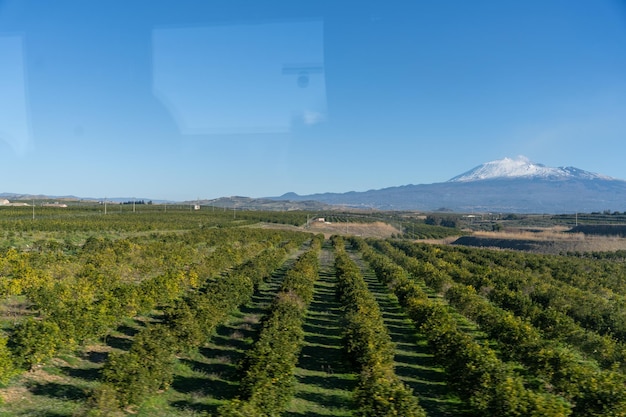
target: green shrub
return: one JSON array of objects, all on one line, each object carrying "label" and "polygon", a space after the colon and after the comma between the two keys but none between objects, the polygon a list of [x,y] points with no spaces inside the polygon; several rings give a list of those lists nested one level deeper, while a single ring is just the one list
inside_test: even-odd
[{"label": "green shrub", "polygon": [[381,368],[373,368],[375,369],[364,370],[359,379],[359,384],[354,395],[355,401],[358,407],[352,415],[360,417],[385,417],[389,416],[418,417],[425,417],[426,413],[421,407],[410,389],[405,386],[392,372],[382,370]]},{"label": "green shrub", "polygon": [[57,324],[51,321],[28,318],[16,327],[11,339],[10,347],[13,352],[17,362],[23,367],[29,369],[38,364],[54,356],[58,349],[61,342],[61,332]]},{"label": "green shrub", "polygon": [[4,336],[0,336],[0,386],[7,384],[10,378],[14,376],[16,372],[13,356],[10,351],[7,347],[7,340]]},{"label": "green shrub", "polygon": [[168,388],[172,381],[174,360],[175,339],[166,327],[161,325],[150,325],[137,334],[130,349],[127,353],[114,353],[110,354],[102,370],[103,380],[117,392],[117,398],[121,405],[137,404],[141,403],[147,395],[154,393],[159,390]]}]

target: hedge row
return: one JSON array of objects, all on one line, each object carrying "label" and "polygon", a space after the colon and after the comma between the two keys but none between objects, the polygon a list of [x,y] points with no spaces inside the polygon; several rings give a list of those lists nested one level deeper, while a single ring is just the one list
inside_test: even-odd
[{"label": "hedge row", "polygon": [[[21,254],[11,250],[0,258],[0,267],[9,277],[15,294],[24,294],[34,305],[38,317],[25,319],[10,330],[7,346],[12,353],[16,367],[28,369],[52,357],[61,349],[74,349],[88,341],[103,337],[127,318],[143,313],[147,314],[157,306],[180,302],[183,295],[198,288],[201,282],[196,272],[230,267],[241,259],[249,258],[287,236],[304,241],[299,235],[228,231],[191,232],[178,238],[188,246],[179,245],[168,236],[161,236],[161,240],[151,240],[140,245],[127,239],[115,240],[89,238],[75,255],[54,254],[58,259],[51,255],[49,271],[42,271],[31,253]],[[121,279],[117,262],[125,262],[132,258],[139,263],[122,269],[129,275],[142,274],[148,275],[139,282]],[[195,246],[210,243],[217,250],[202,258],[193,255]],[[70,260],[78,265],[75,269],[69,268],[71,275],[58,279],[54,278],[55,264],[62,272]],[[266,239],[244,244],[240,242],[257,237]],[[228,252],[229,256],[224,256],[220,252]]]},{"label": "hedge row", "polygon": [[360,372],[359,383],[355,393],[355,400],[357,408],[353,414],[357,416],[392,416],[421,417],[426,415],[411,390],[399,380],[394,369],[394,357],[395,349],[384,323],[378,304],[368,288],[356,263],[349,258],[344,249],[345,244],[343,238],[334,236],[335,254],[335,267],[338,280],[337,287],[337,296],[344,307],[346,324],[344,334],[346,349],[349,356],[356,364]]},{"label": "hedge row", "polygon": [[225,275],[208,281],[200,291],[192,292],[165,310],[162,323],[148,326],[135,337],[129,352],[110,355],[102,371],[103,386],[94,393],[94,399],[100,408],[105,407],[101,403],[105,399],[114,404],[124,406],[140,403],[146,396],[168,387],[171,382],[175,353],[197,347],[206,341],[218,325],[225,321],[229,314],[240,305],[248,302],[254,291],[254,284],[269,276],[283,261],[289,250],[293,250],[296,244],[288,244],[281,247],[270,247],[254,258],[235,268]]},{"label": "hedge row", "polygon": [[414,280],[410,279],[405,270],[385,256],[375,252],[361,239],[356,238],[352,241],[359,249],[375,271],[380,280],[392,289],[414,323],[426,337],[437,362],[445,368],[448,382],[478,415],[508,416],[559,417],[571,415],[571,405],[559,396],[543,392],[536,392],[524,386],[524,379],[516,374],[511,366],[501,361],[493,350],[487,346],[479,344],[469,335],[458,328],[455,319],[444,305],[430,299]]},{"label": "hedge row", "polygon": [[268,248],[256,257],[235,268],[223,276],[210,280],[201,291],[190,293],[185,297],[177,301],[164,310],[164,323],[169,326],[182,348],[191,349],[201,345],[211,336],[215,328],[225,320],[237,307],[246,303],[250,300],[256,287],[282,264],[289,251],[295,249],[293,244],[285,246]]},{"label": "hedge row", "polygon": [[[527,288],[539,285],[545,288],[546,284],[539,281],[527,282],[529,273],[492,265],[488,267],[488,273],[480,273],[485,267],[473,262],[488,263],[479,252],[471,251],[467,253],[467,248],[462,248],[459,253],[449,253],[441,249],[394,241],[394,245],[402,250],[390,248],[387,242],[376,242],[374,246],[385,245],[384,252],[403,265],[412,275],[424,280],[428,286],[438,291],[456,282],[472,286],[485,295],[494,304],[528,321],[542,332],[544,338],[573,345],[585,355],[596,360],[604,369],[612,369],[617,366],[622,368],[622,373],[626,368],[626,344],[608,335],[603,335],[583,327],[559,308],[546,307],[530,297]],[[438,256],[455,259],[462,267],[438,258]],[[470,256],[471,262],[458,256]],[[556,293],[557,289],[550,291]]]},{"label": "hedge row", "polygon": [[247,353],[242,366],[244,373],[240,389],[240,397],[222,406],[219,410],[220,416],[276,416],[283,412],[294,392],[294,371],[303,342],[304,332],[302,328],[306,312],[313,295],[313,286],[318,277],[319,257],[322,237],[316,237],[312,242],[310,250],[301,255],[292,268],[287,271],[279,293],[272,303],[270,310],[263,320],[259,338]]},{"label": "hedge row", "polygon": [[105,411],[112,405],[103,403],[106,398],[114,404],[114,408],[141,403],[147,395],[153,394],[159,390],[168,388],[172,382],[177,346],[175,337],[167,327],[161,324],[149,324],[136,335],[128,352],[114,352],[109,355],[101,372],[103,383],[92,395],[92,401],[100,412]]},{"label": "hedge row", "polygon": [[626,415],[626,380],[623,374],[614,371],[598,369],[595,363],[583,361],[578,354],[568,347],[543,339],[540,331],[518,317],[495,306],[477,294],[473,287],[456,284],[449,288],[445,294],[446,299],[460,312],[477,323],[492,339],[497,340],[501,350],[507,356],[524,364],[537,375],[549,382],[553,389],[568,399],[574,406],[572,416],[583,416]]},{"label": "hedge row", "polygon": [[486,296],[492,303],[528,321],[542,331],[544,337],[558,342],[563,342],[575,347],[588,357],[597,361],[600,366],[606,369],[612,369],[616,367],[623,372],[626,372],[626,345],[623,341],[619,341],[608,335],[601,335],[593,331],[584,328],[564,313],[553,308],[545,308],[535,303],[525,294],[518,290],[514,290],[504,287],[493,287]]},{"label": "hedge row", "polygon": [[[545,338],[543,333],[528,321],[496,306],[478,294],[474,287],[455,283],[449,277],[446,286],[445,297],[459,312],[477,323],[492,339],[497,341],[501,352],[506,358],[516,360],[522,363],[536,375],[545,380],[552,390],[567,398],[573,406],[572,414],[577,416],[626,415],[626,378],[623,374],[610,369],[600,370],[594,361],[583,360],[578,352],[569,346]],[[416,262],[402,253],[395,252],[388,244],[379,243],[378,247],[394,255],[397,262],[411,264]]]},{"label": "hedge row", "polygon": [[[591,289],[580,288],[568,283],[563,276],[569,269],[560,272],[555,264],[551,268],[545,267],[536,259],[515,259],[523,256],[502,251],[473,250],[441,247],[435,248],[412,244],[394,243],[410,256],[421,259],[457,282],[474,286],[479,292],[505,288],[517,290],[523,297],[518,297],[518,301],[534,305],[543,310],[556,310],[560,316],[566,316],[585,329],[610,338],[618,342],[611,347],[617,349],[613,355],[617,363],[624,360],[624,344],[626,336],[626,297],[601,286],[587,285]],[[582,340],[581,348],[588,354],[593,355],[595,348],[587,349],[590,343],[605,343],[597,337],[591,337],[587,340]],[[558,259],[567,264],[570,258],[546,256],[546,263],[556,264]],[[568,325],[564,332],[555,336],[565,336],[572,327]],[[542,325],[541,321],[532,319],[536,326]],[[550,331],[551,322],[544,328]],[[576,343],[575,339],[567,343]],[[577,282],[580,287],[584,287],[581,283]],[[593,275],[589,280],[594,281]],[[559,276],[557,280],[553,275]],[[577,337],[581,336],[579,331]]]}]

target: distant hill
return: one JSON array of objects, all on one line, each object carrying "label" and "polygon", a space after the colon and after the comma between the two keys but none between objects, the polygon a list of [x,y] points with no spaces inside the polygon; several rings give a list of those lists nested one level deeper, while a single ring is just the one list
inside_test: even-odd
[{"label": "distant hill", "polygon": [[[0,193],[0,198],[12,201],[24,201],[35,200],[37,205],[42,200],[49,201],[51,200],[67,202],[100,202],[104,200],[104,198],[86,197],[80,197],[72,195],[58,196],[54,195],[32,194],[27,194],[3,192],[4,193]],[[136,201],[151,202],[156,204],[169,203],[173,203],[172,201],[162,200],[154,200],[146,198],[124,197],[106,197],[106,201],[110,203],[122,203]]]},{"label": "distant hill", "polygon": [[212,206],[226,209],[247,210],[289,211],[294,210],[328,210],[333,208],[329,205],[316,201],[304,199],[294,200],[288,199],[282,200],[244,197],[242,196],[232,196],[208,200],[204,199],[200,200],[187,201],[186,204],[198,204],[202,206]]},{"label": "distant hill", "polygon": [[2,192],[4,193],[0,193],[0,198],[11,200],[47,200],[51,199],[68,200],[81,200],[77,197],[73,196],[50,196],[38,194],[39,195]]},{"label": "distant hill", "polygon": [[[249,210],[285,211],[298,210],[332,210],[337,208],[326,204],[311,200],[307,200],[289,201],[291,200],[280,201],[269,199],[261,199],[239,196],[232,196],[208,200],[206,199],[198,200],[180,201],[154,200],[147,198],[117,197],[107,197],[106,201],[110,203],[116,203],[125,204],[134,201],[143,203],[162,204],[179,204],[208,206],[212,206],[226,209]],[[69,196],[35,195],[30,194],[6,193],[0,193],[0,201],[5,201],[5,203],[0,203],[0,205],[18,202],[24,202],[29,205],[33,199],[36,205],[51,201],[66,202],[91,202],[95,203],[102,202],[105,198],[96,198]]]},{"label": "distant hill", "polygon": [[362,192],[328,193],[299,196],[293,192],[271,199],[296,201],[307,200],[315,200],[326,204],[373,208],[384,210],[421,210],[425,211],[448,210],[459,212],[559,213],[589,212],[609,210],[626,211],[626,181],[613,178],[572,167],[564,167],[554,168],[534,163],[523,157],[513,159],[507,158],[482,164],[443,183],[398,186]]},{"label": "distant hill", "polygon": [[[615,211],[626,212],[626,181],[572,167],[550,167],[530,161],[522,157],[486,162],[443,183],[398,186],[361,192],[329,193],[302,195],[290,192],[278,197],[254,198],[237,196],[206,200],[194,200],[181,203],[244,210],[331,210],[342,208],[353,208],[387,210],[449,211],[460,212],[543,213],[549,214],[562,213]],[[53,196],[10,193],[0,193],[0,198],[12,201],[44,200],[65,201],[102,201],[102,198],[84,198],[73,196]],[[106,198],[110,202],[120,202],[145,200],[158,204],[175,202],[169,201],[122,197]]]}]

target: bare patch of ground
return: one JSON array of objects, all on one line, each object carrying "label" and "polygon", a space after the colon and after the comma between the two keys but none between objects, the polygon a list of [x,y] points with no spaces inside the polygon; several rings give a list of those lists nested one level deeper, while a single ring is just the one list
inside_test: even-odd
[{"label": "bare patch of ground", "polygon": [[390,235],[401,233],[398,229],[386,223],[378,221],[379,222],[363,223],[345,223],[311,222],[307,230],[317,233],[323,233],[325,237],[329,237],[332,235],[355,235],[364,237],[387,238],[392,236]]},{"label": "bare patch of ground", "polygon": [[0,390],[0,397],[4,403],[8,403],[19,402],[25,400],[28,395],[30,394],[27,388],[23,386],[14,386],[8,387]]},{"label": "bare patch of ground", "polygon": [[438,239],[418,239],[412,241],[423,243],[432,244],[452,244],[457,240],[459,239],[459,236],[449,236],[444,238]]},{"label": "bare patch of ground", "polygon": [[336,223],[322,222],[310,222],[308,227],[269,223],[260,223],[253,226],[270,229],[275,229],[299,231],[317,233],[323,233],[326,238],[335,235],[353,235],[365,237],[384,238],[390,237],[394,234],[401,233],[398,229],[386,223],[378,221],[379,222],[361,223],[350,223],[340,222]]},{"label": "bare patch of ground", "polygon": [[51,374],[47,372],[39,366],[32,370],[24,373],[19,377],[21,382],[19,385],[7,387],[0,390],[0,397],[4,402],[6,404],[28,402],[32,402],[32,392],[27,387],[33,384],[41,384],[53,382],[61,382],[65,383],[69,378]]},{"label": "bare patch of ground", "polygon": [[[57,375],[49,373],[40,366],[23,374],[23,379],[30,381],[42,383],[43,382],[68,382],[69,378],[66,376]],[[58,363],[62,363],[67,364],[66,362],[59,359],[54,359]]]},{"label": "bare patch of ground", "polygon": [[244,227],[252,227],[266,229],[291,230],[289,231],[308,231],[301,226],[297,226],[285,224],[275,223],[269,223],[262,222],[249,225]]},{"label": "bare patch of ground", "polygon": [[0,321],[13,323],[13,325],[22,320],[23,318],[33,314],[30,308],[32,304],[24,296],[10,296],[0,303]]}]

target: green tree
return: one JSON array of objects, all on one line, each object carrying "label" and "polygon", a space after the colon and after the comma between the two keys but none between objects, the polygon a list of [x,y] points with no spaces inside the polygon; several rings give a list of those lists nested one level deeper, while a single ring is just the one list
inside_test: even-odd
[{"label": "green tree", "polygon": [[40,320],[33,318],[28,318],[16,327],[11,339],[11,347],[18,362],[22,366],[30,369],[35,365],[40,363],[54,356],[61,342],[61,333],[57,324],[53,322],[45,320]]},{"label": "green tree", "polygon": [[105,382],[115,389],[120,404],[125,405],[141,403],[147,395],[154,393],[160,389],[167,389],[172,382],[174,361],[175,339],[167,328],[162,325],[152,325],[145,328],[136,336],[130,349],[127,353],[114,353],[109,356],[102,372]]},{"label": "green tree", "polygon": [[13,359],[11,352],[7,347],[7,340],[4,336],[0,336],[0,385],[3,385],[7,383],[11,377],[15,375],[16,371]]}]

